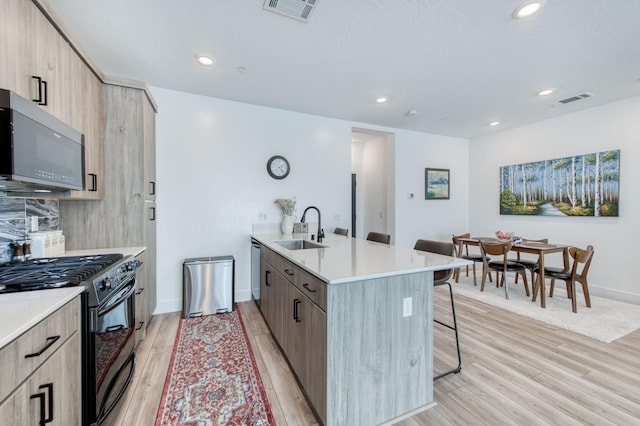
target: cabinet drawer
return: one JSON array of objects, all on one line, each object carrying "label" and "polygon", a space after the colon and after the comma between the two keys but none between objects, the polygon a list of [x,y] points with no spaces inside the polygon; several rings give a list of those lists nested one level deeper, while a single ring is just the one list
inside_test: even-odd
[{"label": "cabinet drawer", "polygon": [[6,346],[0,350],[0,366],[10,366],[10,368],[3,368],[0,384],[0,401],[2,401],[21,383],[30,375],[60,347],[67,341],[69,337],[79,329],[80,302],[78,297],[71,301],[30,329]]},{"label": "cabinet drawer", "polygon": [[261,258],[267,262],[278,272],[298,288],[304,294],[322,309],[326,311],[326,284],[321,280],[300,267],[296,265],[270,249],[263,247],[261,250]]},{"label": "cabinet drawer", "polygon": [[297,288],[323,310],[326,311],[326,305],[327,287],[326,283],[299,267],[290,264],[295,269],[293,282]]},{"label": "cabinet drawer", "polygon": [[282,265],[283,258],[279,255],[273,251],[263,246],[260,250],[261,258],[271,265],[277,272],[283,274]]}]

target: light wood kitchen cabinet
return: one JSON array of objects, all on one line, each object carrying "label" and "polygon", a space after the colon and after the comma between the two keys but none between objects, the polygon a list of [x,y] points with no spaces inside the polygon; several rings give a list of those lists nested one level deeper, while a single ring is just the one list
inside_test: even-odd
[{"label": "light wood kitchen cabinet", "polygon": [[274,337],[279,344],[315,410],[322,421],[326,419],[327,339],[326,296],[326,283],[269,249],[263,246],[261,250],[261,279],[260,308]]},{"label": "light wood kitchen cabinet", "polygon": [[155,143],[156,139],[155,134],[155,112],[150,102],[143,102],[143,112],[145,129],[144,130],[144,180],[146,188],[145,196],[145,200],[156,200],[156,162]]},{"label": "light wood kitchen cabinet", "polygon": [[102,88],[101,82],[73,50],[70,54],[70,99],[71,119],[70,125],[81,132],[84,136],[84,155],[85,189],[81,191],[72,191],[68,194],[68,198],[98,200],[103,198],[104,194],[104,110]]},{"label": "light wood kitchen cabinet", "polygon": [[[3,0],[0,7],[0,39],[2,55],[0,55],[0,88],[11,90],[28,100],[35,100],[40,94],[42,98],[38,104],[44,104],[46,91],[46,105],[39,106],[80,132],[84,135],[85,159],[85,190],[51,194],[44,196],[40,193],[37,198],[82,199],[101,199],[104,193],[103,120],[102,82],[73,49],[65,38],[31,0]],[[34,76],[39,77],[41,82],[37,81]]]},{"label": "light wood kitchen cabinet", "polygon": [[[70,61],[71,47],[53,25],[40,11],[36,9],[35,18],[35,45],[34,66],[31,76],[27,76],[32,80],[32,95],[29,99],[41,98],[41,102],[36,103],[53,115],[66,123],[70,123],[70,82],[72,77],[70,70]],[[41,79],[42,83],[38,84],[34,76]]]},{"label": "light wood kitchen cabinet", "polygon": [[[2,392],[0,396],[0,424],[32,425],[43,424],[60,425],[79,425],[81,421],[81,405],[78,398],[81,393],[81,375],[79,321],[79,298],[76,298],[26,332],[1,350],[0,359],[5,367],[0,380]],[[12,386],[7,397],[7,386]]]},{"label": "light wood kitchen cabinet", "polygon": [[144,90],[108,84],[104,84],[103,89],[105,122],[104,145],[104,158],[105,162],[104,179],[105,188],[103,199],[98,201],[60,201],[60,228],[65,230],[67,249],[105,248],[145,246],[145,291],[147,295],[147,315],[152,315],[156,305],[156,219],[158,215],[155,201],[147,198],[150,186],[146,180],[145,164],[150,163],[145,156],[147,152],[155,152],[155,115],[151,113],[154,109]]},{"label": "light wood kitchen cabinet", "polygon": [[[71,48],[66,40],[30,0],[3,0],[0,27],[3,32],[2,66],[1,88],[13,90],[26,99],[33,100],[40,96],[41,100],[38,105],[61,120],[68,123],[70,118],[69,97],[69,60]],[[38,83],[34,76],[41,78],[41,83]]]},{"label": "light wood kitchen cabinet", "polygon": [[0,49],[0,88],[12,90],[26,99],[31,99],[33,83],[32,76],[30,72],[34,67],[35,24],[36,8],[32,1],[22,0],[3,0],[0,4]]},{"label": "light wood kitchen cabinet", "polygon": [[136,271],[135,311],[135,337],[136,345],[146,337],[146,326],[148,323],[150,315],[148,315],[148,303],[147,299],[148,295],[148,291],[146,291],[146,269],[144,253],[139,254],[136,259],[143,263],[141,265]]}]

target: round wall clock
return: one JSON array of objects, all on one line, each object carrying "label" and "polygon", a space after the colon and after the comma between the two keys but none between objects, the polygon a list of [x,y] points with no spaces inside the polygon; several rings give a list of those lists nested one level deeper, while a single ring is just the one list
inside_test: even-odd
[{"label": "round wall clock", "polygon": [[266,168],[270,176],[275,179],[283,179],[287,177],[290,171],[290,166],[288,160],[284,157],[279,155],[275,155],[270,158],[267,162]]}]

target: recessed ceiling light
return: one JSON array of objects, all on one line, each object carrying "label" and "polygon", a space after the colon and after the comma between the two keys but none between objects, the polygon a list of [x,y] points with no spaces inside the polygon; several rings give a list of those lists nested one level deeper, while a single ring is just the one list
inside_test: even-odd
[{"label": "recessed ceiling light", "polygon": [[377,99],[376,97],[376,102],[380,104],[387,102],[388,98],[386,97],[378,97]]},{"label": "recessed ceiling light", "polygon": [[539,11],[543,5],[543,1],[536,1],[532,2],[528,2],[514,9],[512,16],[517,19],[527,17],[532,15]]},{"label": "recessed ceiling light", "polygon": [[500,124],[500,122],[498,121],[492,121],[494,122],[490,122],[489,125],[492,126],[496,126]]},{"label": "recessed ceiling light", "polygon": [[414,116],[418,114],[418,111],[414,109],[407,111],[405,115],[409,117]]},{"label": "recessed ceiling light", "polygon": [[237,72],[243,74],[247,72],[247,68],[242,66],[238,66],[240,67],[237,67]]},{"label": "recessed ceiling light", "polygon": [[202,55],[197,55],[196,58],[199,64],[203,65],[204,66],[210,66],[214,64],[215,62],[216,61],[212,58],[208,56]]},{"label": "recessed ceiling light", "polygon": [[547,89],[545,89],[538,92],[537,91],[537,96],[545,96],[549,95],[553,93],[555,89],[551,88]]}]

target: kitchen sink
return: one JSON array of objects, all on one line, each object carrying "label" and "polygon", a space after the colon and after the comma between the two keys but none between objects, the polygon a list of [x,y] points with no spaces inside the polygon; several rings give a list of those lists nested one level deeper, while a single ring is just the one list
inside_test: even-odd
[{"label": "kitchen sink", "polygon": [[307,240],[297,239],[299,240],[286,240],[274,241],[274,243],[279,245],[289,250],[315,249],[318,248],[326,248],[327,246],[314,242]]}]

